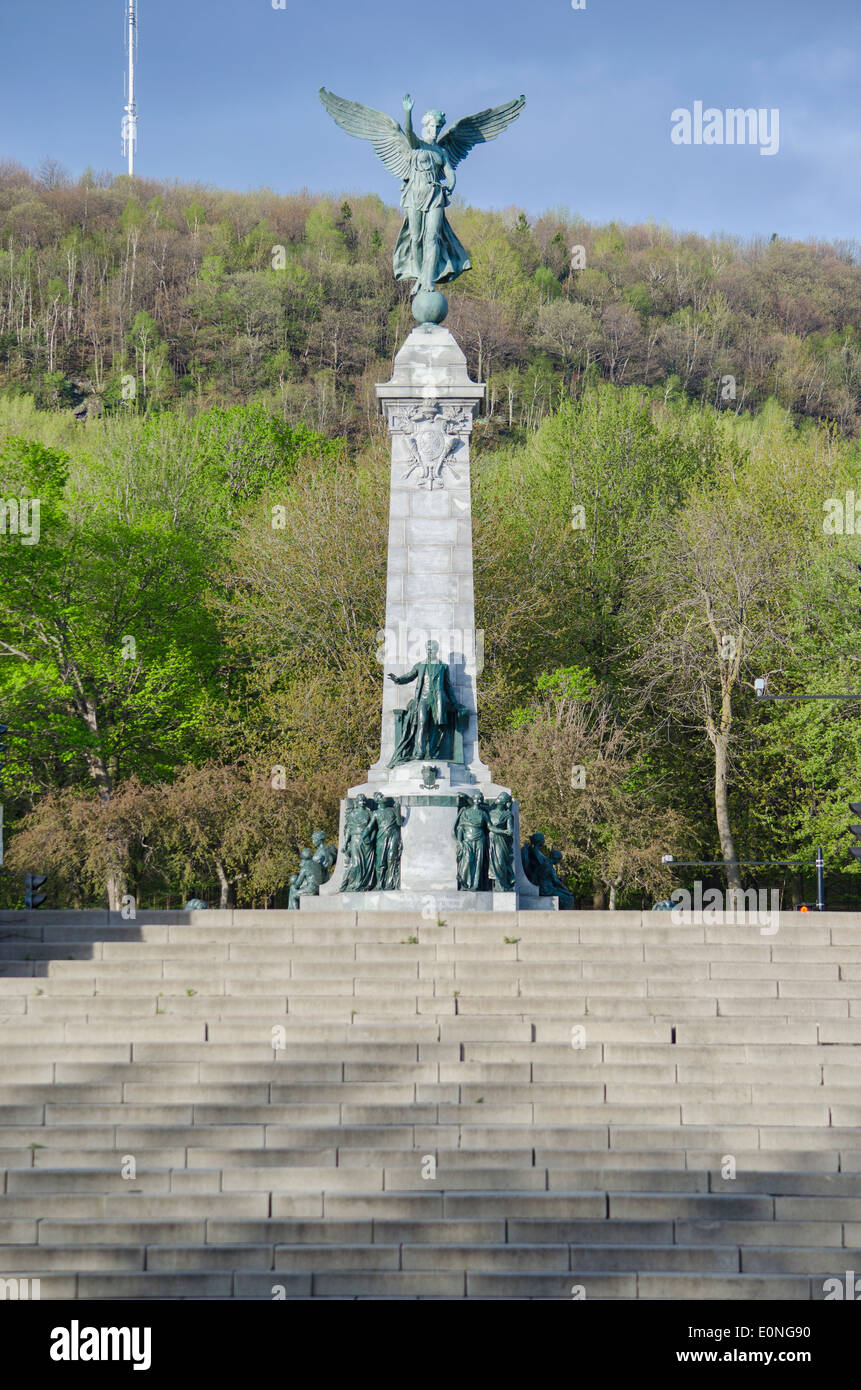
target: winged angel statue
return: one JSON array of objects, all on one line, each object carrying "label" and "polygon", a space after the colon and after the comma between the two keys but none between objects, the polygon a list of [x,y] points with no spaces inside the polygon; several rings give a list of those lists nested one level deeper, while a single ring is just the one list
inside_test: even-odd
[{"label": "winged angel statue", "polygon": [[524,96],[459,120],[440,136],[446,118],[442,110],[429,110],[423,118],[421,136],[415,134],[412,122],[413,99],[407,94],[403,100],[405,116],[404,129],[389,115],[339,97],[321,88],[319,97],[334,120],[351,135],[369,140],[388,171],[402,180],[401,205],[406,216],[392,257],[396,280],[412,279],[413,312],[418,322],[442,322],[448,307],[444,296],[435,291],[435,284],[452,281],[472,266],[468,256],[446,219],[446,212],[456,185],[455,169],[476,145],[496,138],[518,117],[525,104]]}]

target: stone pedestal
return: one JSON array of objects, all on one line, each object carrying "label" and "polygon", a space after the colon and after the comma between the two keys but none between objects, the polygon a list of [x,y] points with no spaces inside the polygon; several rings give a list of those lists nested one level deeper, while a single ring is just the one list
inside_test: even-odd
[{"label": "stone pedestal", "polygon": [[[397,799],[407,817],[402,833],[401,887],[398,892],[342,893],[345,802],[341,809],[338,864],[319,897],[302,899],[302,911],[365,907],[411,910],[508,910],[556,906],[556,899],[541,898],[521,870],[518,808],[514,803],[516,893],[458,892],[453,828],[461,798],[479,790],[488,801],[508,789],[495,784],[478,748],[476,678],[483,664],[483,640],[475,630],[469,445],[474,416],[486,388],[468,377],[465,356],[447,328],[426,324],[414,329],[397,355],[391,381],[376,387],[388,423],[392,444],[385,631],[381,639],[382,710],[381,753],[364,783],[350,789],[348,796],[383,794]],[[448,665],[455,697],[466,709],[448,759],[421,760],[390,768],[396,741],[396,713],[408,706],[415,686],[392,684],[387,674],[404,675],[425,658],[428,640],[438,642],[438,657]]]}]

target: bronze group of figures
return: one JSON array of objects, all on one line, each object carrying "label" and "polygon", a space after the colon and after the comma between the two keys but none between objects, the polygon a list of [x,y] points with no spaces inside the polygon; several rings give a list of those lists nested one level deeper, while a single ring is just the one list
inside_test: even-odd
[{"label": "bronze group of figures", "polygon": [[[488,802],[480,791],[462,800],[452,831],[456,842],[457,886],[459,891],[516,892],[515,865],[514,813],[511,795],[507,791]],[[407,820],[399,802],[379,791],[372,800],[362,793],[348,801],[345,817],[344,844],[345,869],[340,892],[399,891],[402,846],[401,831]],[[337,856],[336,848],[326,842],[325,832],[317,830],[311,835],[313,847],[302,849],[299,871],[289,879],[288,908],[298,910],[302,897],[319,895],[321,886],[331,878]],[[545,836],[535,832],[521,848],[522,865],[527,878],[538,888],[541,896],[558,897],[560,910],[574,908],[574,897],[556,872],[563,855],[558,849],[545,852]],[[206,906],[195,902],[185,906]]]},{"label": "bronze group of figures", "polygon": [[373,800],[362,794],[348,801],[345,814],[344,847],[346,870],[341,885],[341,892],[365,892],[375,890],[398,890],[400,886],[400,873],[402,846],[401,830],[406,821],[398,801],[377,791]]},{"label": "bronze group of figures", "polygon": [[476,891],[515,892],[514,842],[514,818],[511,795],[504,792],[488,803],[480,792],[475,792],[458,812],[453,832],[457,847],[457,885],[459,890]]},{"label": "bronze group of figures", "polygon": [[567,910],[574,908],[574,897],[567,886],[558,875],[556,865],[561,862],[562,852],[555,849],[546,854],[544,849],[545,837],[540,833],[534,833],[522,847],[522,863],[527,878],[538,887],[541,896],[554,896],[559,898],[559,908]]},{"label": "bronze group of figures", "polygon": [[[514,815],[511,794],[504,792],[489,802],[477,791],[461,804],[454,826],[458,890],[481,892],[516,892],[515,865]],[[348,802],[345,818],[344,853],[346,865],[340,892],[367,892],[377,890],[399,890],[402,846],[401,831],[407,820],[398,801],[377,791],[372,800],[362,793]],[[525,875],[539,890],[541,896],[558,897],[560,909],[573,909],[575,898],[556,872],[563,855],[560,850],[545,851],[545,835],[535,832],[520,850]],[[299,871],[289,879],[288,908],[298,910],[301,897],[319,895],[321,886],[331,878],[337,856],[335,847],[326,843],[325,832],[316,830],[311,837],[313,848],[302,849]],[[207,906],[196,901],[185,906]]]},{"label": "bronze group of figures", "polygon": [[299,899],[304,896],[317,896],[321,885],[329,879],[337,857],[337,853],[334,847],[326,843],[325,832],[319,830],[312,833],[313,849],[306,848],[301,851],[299,872],[291,876],[289,882],[288,909],[298,910],[300,905]]},{"label": "bronze group of figures", "polygon": [[[505,791],[488,803],[480,792],[476,792],[460,807],[453,831],[457,846],[457,873],[458,889],[464,891],[516,892],[515,865],[514,813],[511,795]],[[556,866],[561,862],[562,854],[558,849],[545,853],[545,836],[537,832],[522,846],[521,857],[525,875],[538,889],[541,896],[558,897],[560,910],[574,908],[574,897],[557,872]]]}]

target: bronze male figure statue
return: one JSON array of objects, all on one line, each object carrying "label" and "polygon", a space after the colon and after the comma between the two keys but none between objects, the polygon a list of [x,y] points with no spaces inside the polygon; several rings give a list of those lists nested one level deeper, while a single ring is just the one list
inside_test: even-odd
[{"label": "bronze male figure statue", "polygon": [[400,732],[389,768],[414,760],[439,758],[450,762],[453,756],[453,735],[456,721],[468,717],[469,711],[457,698],[452,687],[448,665],[437,658],[439,644],[432,640],[427,643],[427,660],[418,663],[402,677],[389,673],[389,679],[399,685],[416,682],[416,690],[401,721]]}]

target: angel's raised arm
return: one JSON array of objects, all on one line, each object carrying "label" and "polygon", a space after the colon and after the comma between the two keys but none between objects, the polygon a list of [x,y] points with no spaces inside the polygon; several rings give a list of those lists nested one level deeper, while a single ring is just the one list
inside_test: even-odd
[{"label": "angel's raised arm", "polygon": [[416,148],[419,143],[414,131],[412,119],[412,112],[414,104],[411,96],[407,93],[403,99],[403,105],[405,113],[405,120],[404,125],[406,137],[411,148]]},{"label": "angel's raised arm", "polygon": [[392,117],[356,102],[341,98],[321,87],[319,94],[322,102],[336,123],[353,136],[369,140],[378,155],[391,174],[403,179],[410,168],[410,144],[404,131]]},{"label": "angel's raised arm", "polygon": [[497,137],[518,117],[525,105],[525,97],[521,96],[495,108],[490,108],[457,121],[439,140],[438,144],[445,153],[452,168],[456,167],[478,143],[484,143]]}]

